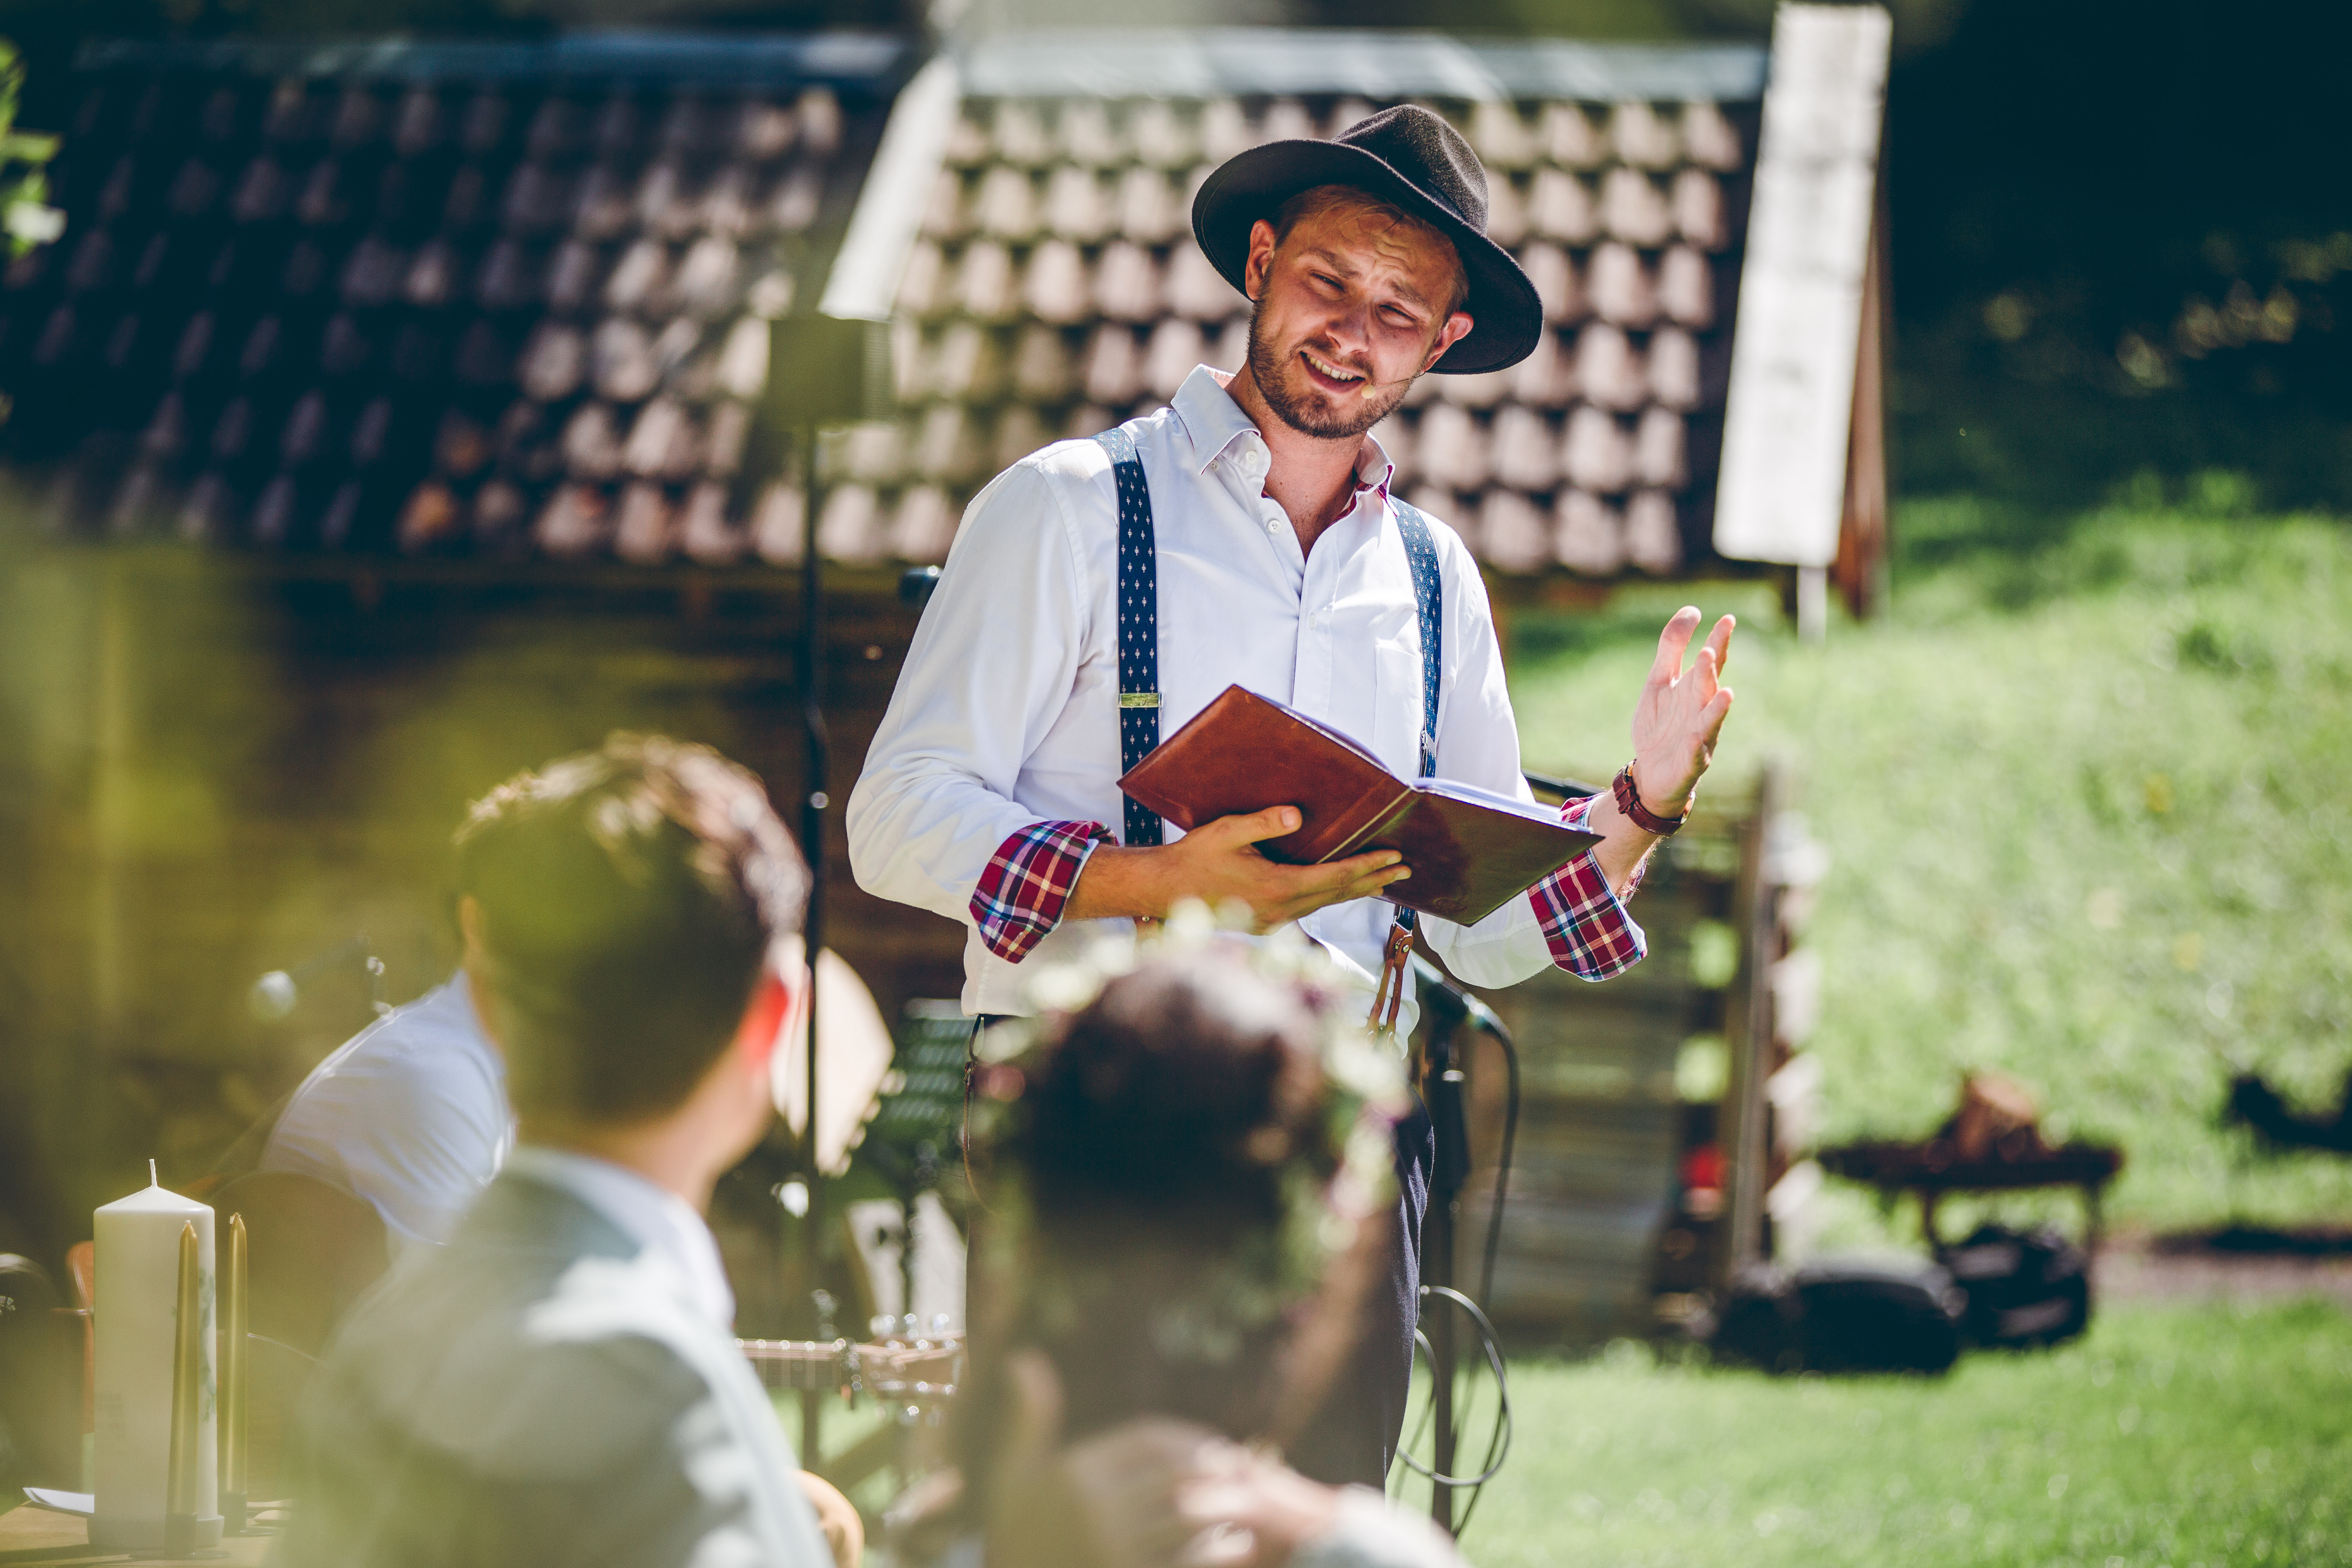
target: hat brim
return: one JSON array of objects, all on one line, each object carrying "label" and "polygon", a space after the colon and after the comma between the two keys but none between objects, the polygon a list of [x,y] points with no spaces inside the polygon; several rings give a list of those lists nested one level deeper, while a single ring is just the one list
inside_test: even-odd
[{"label": "hat brim", "polygon": [[1532,353],[1543,331],[1541,299],[1514,258],[1447,205],[1423,190],[1378,155],[1344,142],[1288,139],[1260,146],[1229,160],[1207,177],[1194,201],[1192,214],[1194,236],[1207,259],[1243,293],[1251,228],[1257,219],[1270,220],[1283,203],[1300,192],[1328,184],[1360,188],[1433,225],[1451,239],[1467,275],[1467,297],[1463,308],[1473,317],[1473,328],[1431,368],[1435,374],[1476,374],[1511,366]]}]

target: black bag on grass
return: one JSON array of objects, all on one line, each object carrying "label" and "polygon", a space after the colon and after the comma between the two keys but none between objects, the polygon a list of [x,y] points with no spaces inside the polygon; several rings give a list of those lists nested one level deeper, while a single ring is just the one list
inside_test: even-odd
[{"label": "black bag on grass", "polygon": [[1988,1223],[1958,1244],[1937,1247],[1937,1258],[1968,1300],[1962,1327],[1969,1341],[1988,1347],[2022,1347],[2055,1344],[2082,1333],[2091,1314],[2088,1262],[2084,1251],[2049,1226],[2024,1232]]},{"label": "black bag on grass", "polygon": [[1868,1259],[1823,1259],[1790,1270],[1758,1269],[1743,1274],[1730,1290],[1712,1342],[1717,1352],[1776,1372],[1844,1374],[1899,1373],[1939,1374],[1954,1364],[1960,1349],[1960,1318],[1965,1300],[1945,1269],[1936,1265]]},{"label": "black bag on grass", "polygon": [[1773,1373],[1802,1371],[1801,1305],[1786,1270],[1766,1266],[1748,1266],[1736,1274],[1706,1339],[1716,1357],[1756,1366]]}]

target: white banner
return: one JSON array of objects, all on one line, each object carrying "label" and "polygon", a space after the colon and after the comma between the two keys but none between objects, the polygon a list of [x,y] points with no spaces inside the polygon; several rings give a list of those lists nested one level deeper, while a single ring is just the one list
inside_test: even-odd
[{"label": "white banner", "polygon": [[1778,12],[1738,310],[1715,526],[1715,547],[1726,557],[1814,567],[1829,565],[1837,552],[1888,57],[1889,15],[1880,7],[1787,5]]}]

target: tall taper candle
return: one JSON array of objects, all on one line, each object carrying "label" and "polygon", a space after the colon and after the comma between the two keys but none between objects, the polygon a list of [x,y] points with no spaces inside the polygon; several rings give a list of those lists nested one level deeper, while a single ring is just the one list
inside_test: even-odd
[{"label": "tall taper candle", "polygon": [[195,1225],[184,1223],[180,1239],[176,1294],[173,1369],[166,1495],[164,1553],[167,1557],[191,1557],[197,1548],[196,1529],[197,1439],[201,1382],[210,1326],[202,1309],[202,1273]]},{"label": "tall taper candle", "polygon": [[[197,1309],[200,1329],[208,1331],[213,1300],[213,1210],[152,1183],[148,1188],[97,1210],[93,1218],[97,1254],[94,1470],[96,1516],[90,1527],[90,1544],[107,1552],[155,1551],[164,1544],[181,1234],[193,1223],[197,1241]],[[200,1332],[194,1505],[200,1536],[217,1538],[215,1427],[209,1331]]]},{"label": "tall taper candle", "polygon": [[221,1486],[220,1506],[226,1534],[241,1534],[245,1527],[248,1454],[247,1446],[247,1231],[241,1214],[234,1214],[228,1223],[228,1263],[222,1280],[219,1428]]}]

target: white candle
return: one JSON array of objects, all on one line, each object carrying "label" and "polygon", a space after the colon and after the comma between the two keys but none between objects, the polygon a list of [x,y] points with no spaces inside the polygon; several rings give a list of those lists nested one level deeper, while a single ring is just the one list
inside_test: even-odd
[{"label": "white candle", "polygon": [[211,1535],[218,1535],[214,1360],[214,1210],[151,1182],[150,1187],[96,1210],[94,1473],[96,1515],[90,1529],[90,1544],[110,1551],[154,1550],[163,1545],[167,1495],[180,1236],[191,1221],[197,1226],[202,1314],[198,1342],[206,1349],[199,1373],[196,1512]]}]

